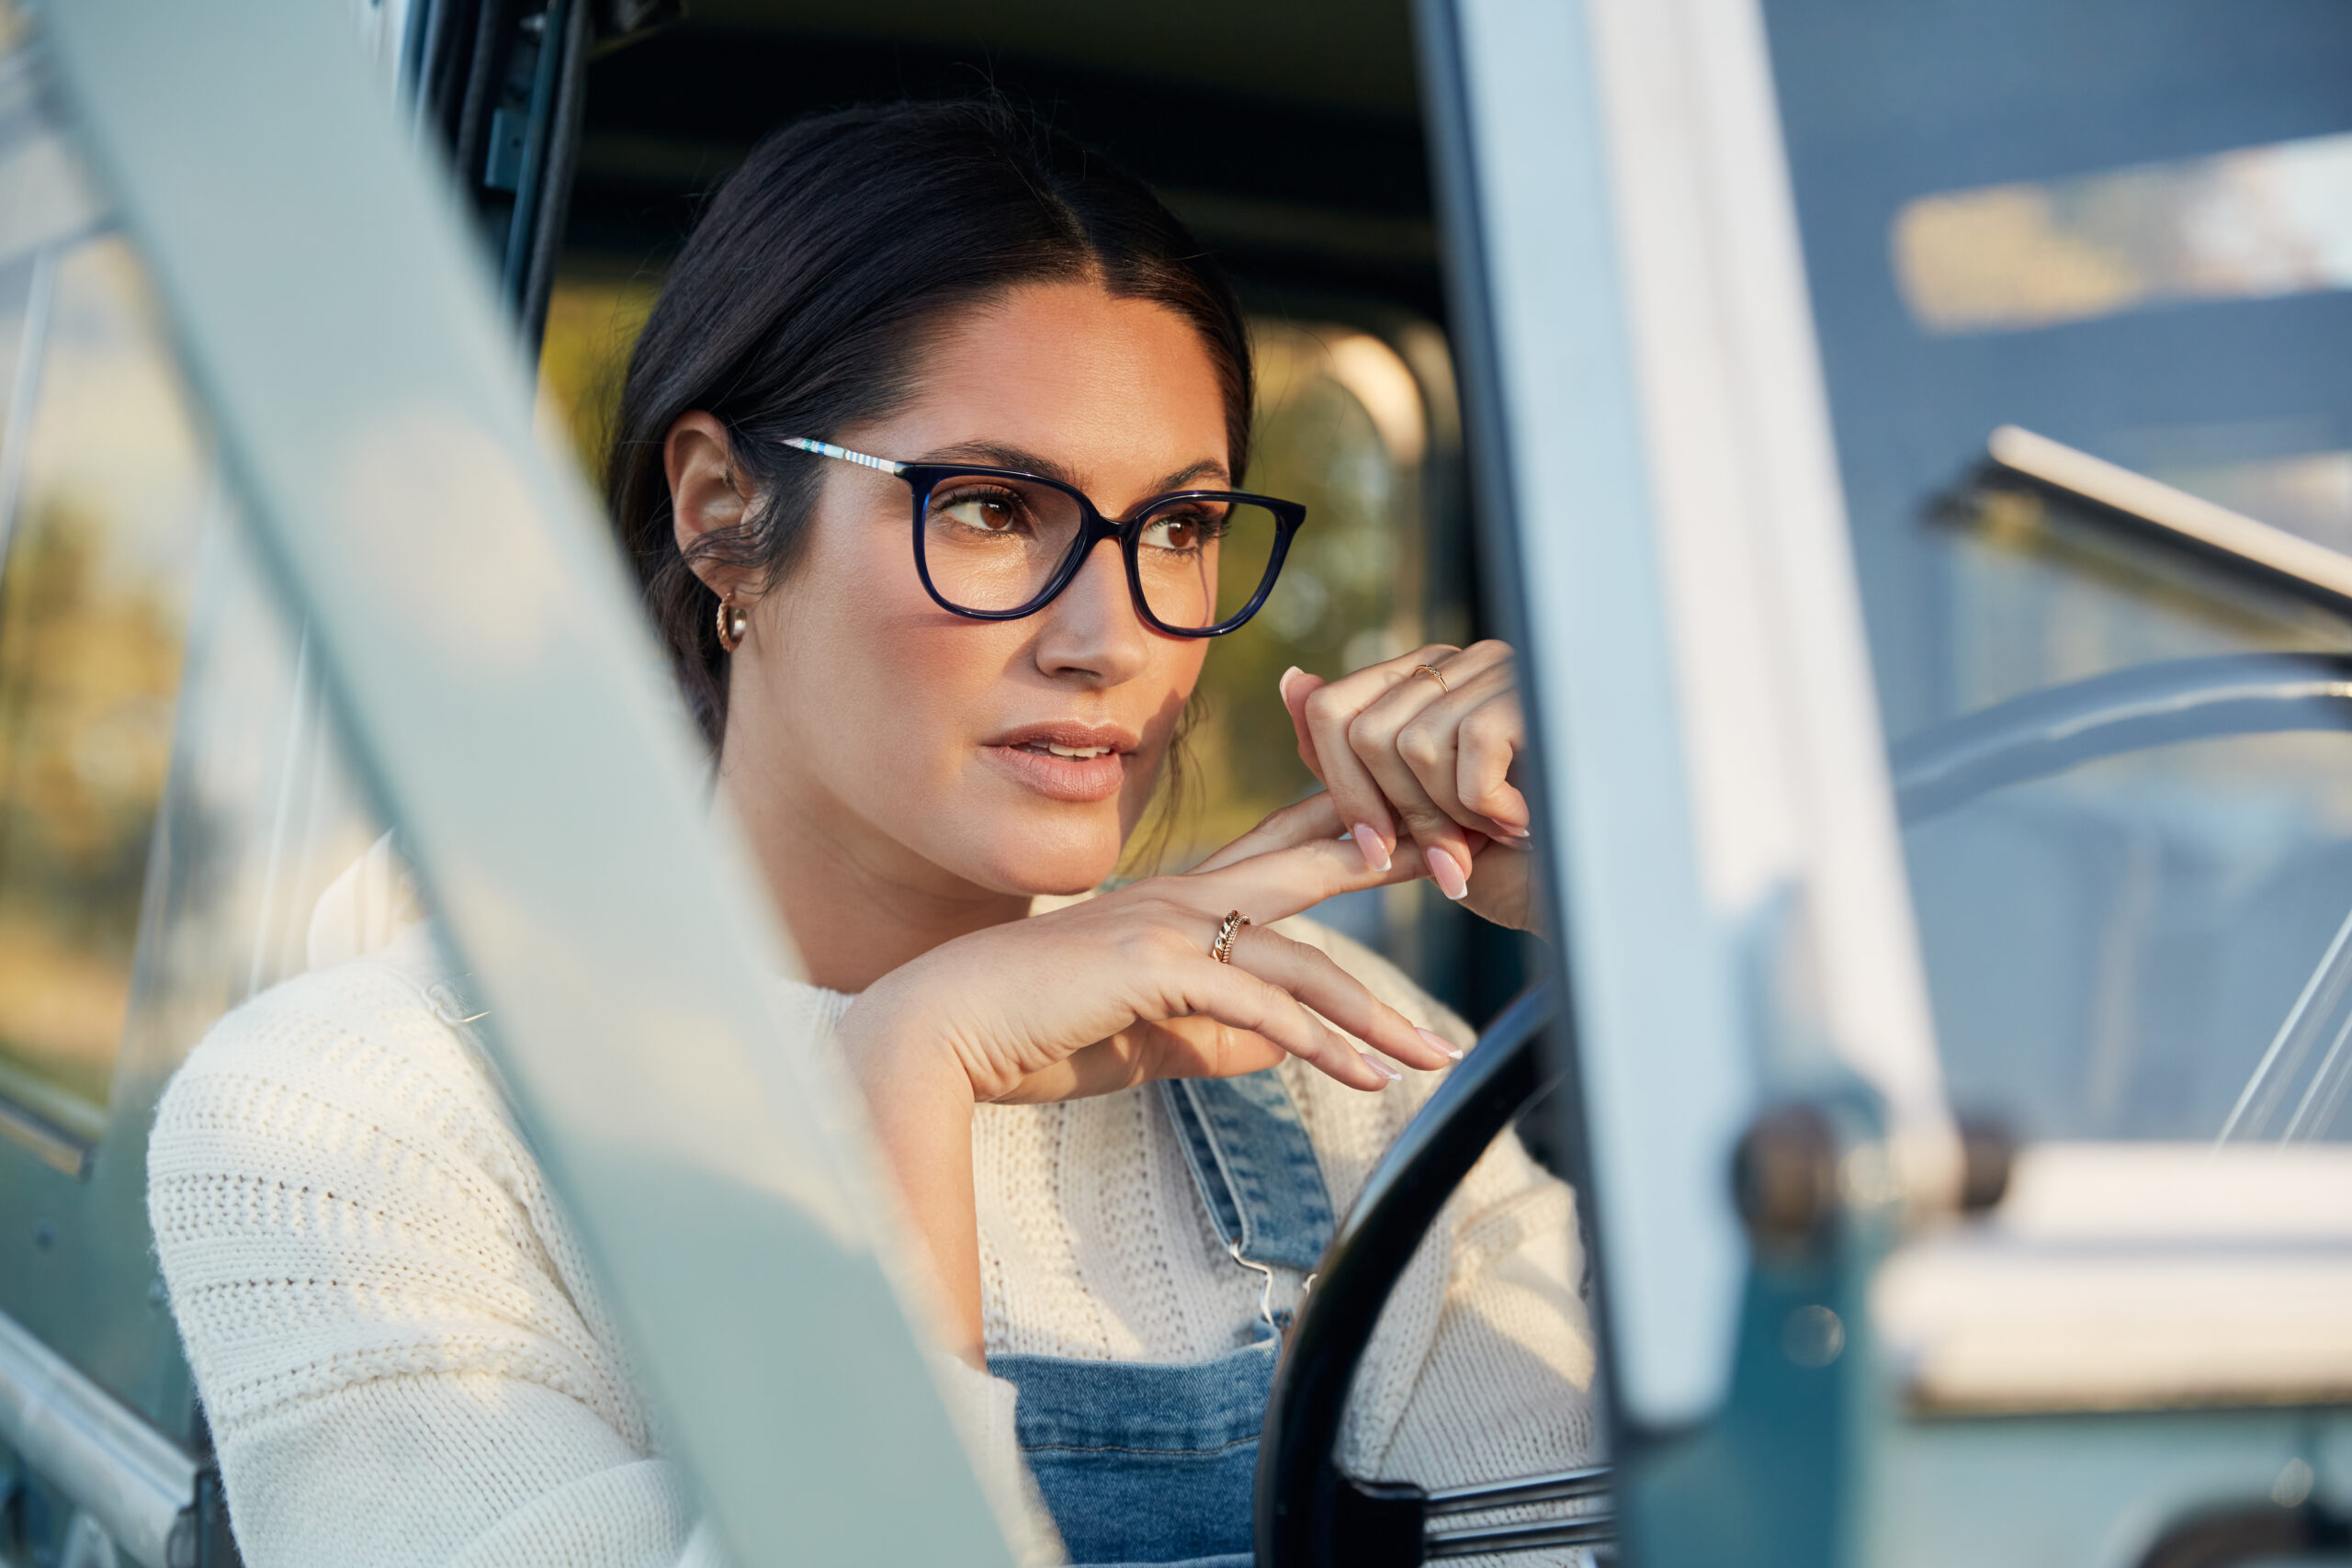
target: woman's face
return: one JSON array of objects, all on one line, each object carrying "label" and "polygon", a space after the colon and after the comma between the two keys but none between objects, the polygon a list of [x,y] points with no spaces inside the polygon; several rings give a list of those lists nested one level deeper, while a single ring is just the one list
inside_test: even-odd
[{"label": "woman's face", "polygon": [[[1157,633],[1136,615],[1117,543],[1098,544],[1067,590],[1038,614],[1015,621],[978,621],[943,611],[922,589],[912,556],[910,489],[897,477],[828,461],[805,553],[783,584],[749,604],[750,633],[731,660],[729,723],[721,766],[739,810],[752,819],[785,811],[865,874],[916,886],[954,882],[1001,894],[1072,893],[1108,876],[1145,806],[1179,717],[1199,675],[1207,642]],[[950,321],[920,364],[910,400],[890,418],[826,434],[851,449],[904,462],[965,461],[1038,472],[1078,487],[1110,518],[1171,489],[1228,487],[1226,410],[1214,366],[1193,326],[1164,306],[1114,297],[1091,283],[1025,285]]]}]

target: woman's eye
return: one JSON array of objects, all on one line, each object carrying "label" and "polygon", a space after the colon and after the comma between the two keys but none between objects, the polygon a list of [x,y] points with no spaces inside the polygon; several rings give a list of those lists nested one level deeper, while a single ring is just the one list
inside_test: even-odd
[{"label": "woman's eye", "polygon": [[1006,534],[1015,531],[1022,522],[1023,510],[1016,497],[1000,492],[978,492],[952,497],[933,504],[933,511],[977,532],[987,534]]},{"label": "woman's eye", "polygon": [[1181,513],[1152,518],[1143,528],[1141,541],[1146,547],[1179,551],[1196,551],[1217,536],[1219,530],[1215,518],[1200,513]]}]

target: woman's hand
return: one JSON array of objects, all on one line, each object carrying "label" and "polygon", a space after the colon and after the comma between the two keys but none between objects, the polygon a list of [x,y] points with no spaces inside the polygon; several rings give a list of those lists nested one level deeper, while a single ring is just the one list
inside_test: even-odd
[{"label": "woman's hand", "polygon": [[1331,681],[1293,670],[1283,678],[1281,694],[1295,725],[1301,758],[1325,786],[1369,868],[1389,864],[1408,835],[1441,890],[1487,919],[1519,930],[1532,929],[1532,859],[1522,852],[1532,820],[1527,801],[1514,781],[1515,764],[1527,745],[1511,649],[1490,639],[1459,649],[1435,644]]},{"label": "woman's hand", "polygon": [[[1422,872],[1419,853],[1407,845],[1385,871],[1373,871],[1349,840],[1329,795],[1317,795],[1274,815],[1193,873],[1150,879],[1072,906],[957,937],[891,972],[852,1004],[837,1032],[913,1224],[927,1247],[950,1309],[956,1347],[977,1362],[980,1346],[980,1290],[970,1138],[975,1104],[1045,1100],[1102,1093],[1160,1077],[1240,1075],[1295,1055],[1340,1082],[1363,1090],[1384,1089],[1400,1075],[1379,1055],[1360,1049],[1339,1030],[1412,1068],[1438,1069],[1459,1056],[1442,1038],[1418,1029],[1320,951],[1265,928],[1338,894],[1410,879]],[[1228,910],[1249,915],[1222,964],[1211,949]]]},{"label": "woman's hand", "polygon": [[[852,1008],[852,1034],[866,1033],[887,1017],[890,1033],[948,1054],[963,1071],[973,1102],[1029,1102],[1104,1093],[1160,1077],[1230,1076],[1262,1069],[1290,1054],[1351,1088],[1377,1091],[1397,1074],[1330,1025],[1416,1068],[1441,1068],[1452,1060],[1451,1047],[1412,1025],[1320,951],[1265,928],[1338,894],[1408,879],[1421,872],[1415,853],[1374,872],[1345,838],[1329,795],[1317,795],[1275,814],[1192,873],[1149,879],[1058,910],[978,931],[944,944],[883,978]],[[1221,964],[1211,952],[1222,920],[1235,908],[1249,916]]]}]

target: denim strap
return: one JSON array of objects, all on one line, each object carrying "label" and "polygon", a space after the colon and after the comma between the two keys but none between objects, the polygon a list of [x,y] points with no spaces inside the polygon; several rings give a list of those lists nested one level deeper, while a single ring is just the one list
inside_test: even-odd
[{"label": "denim strap", "polygon": [[1332,1209],[1314,1149],[1277,1068],[1231,1078],[1163,1080],[1160,1085],[1192,1173],[1221,1237],[1238,1260],[1254,1267],[1283,1266],[1304,1271],[1315,1269],[1335,1229]]}]

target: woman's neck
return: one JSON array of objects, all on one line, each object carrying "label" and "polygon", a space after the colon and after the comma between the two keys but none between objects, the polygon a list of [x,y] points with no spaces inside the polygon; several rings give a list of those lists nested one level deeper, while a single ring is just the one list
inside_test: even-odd
[{"label": "woman's neck", "polygon": [[839,801],[808,798],[811,783],[785,770],[748,766],[730,753],[722,753],[718,778],[757,857],[767,886],[812,984],[853,994],[948,940],[1028,915],[1029,896],[993,891],[956,876],[880,834]]}]

